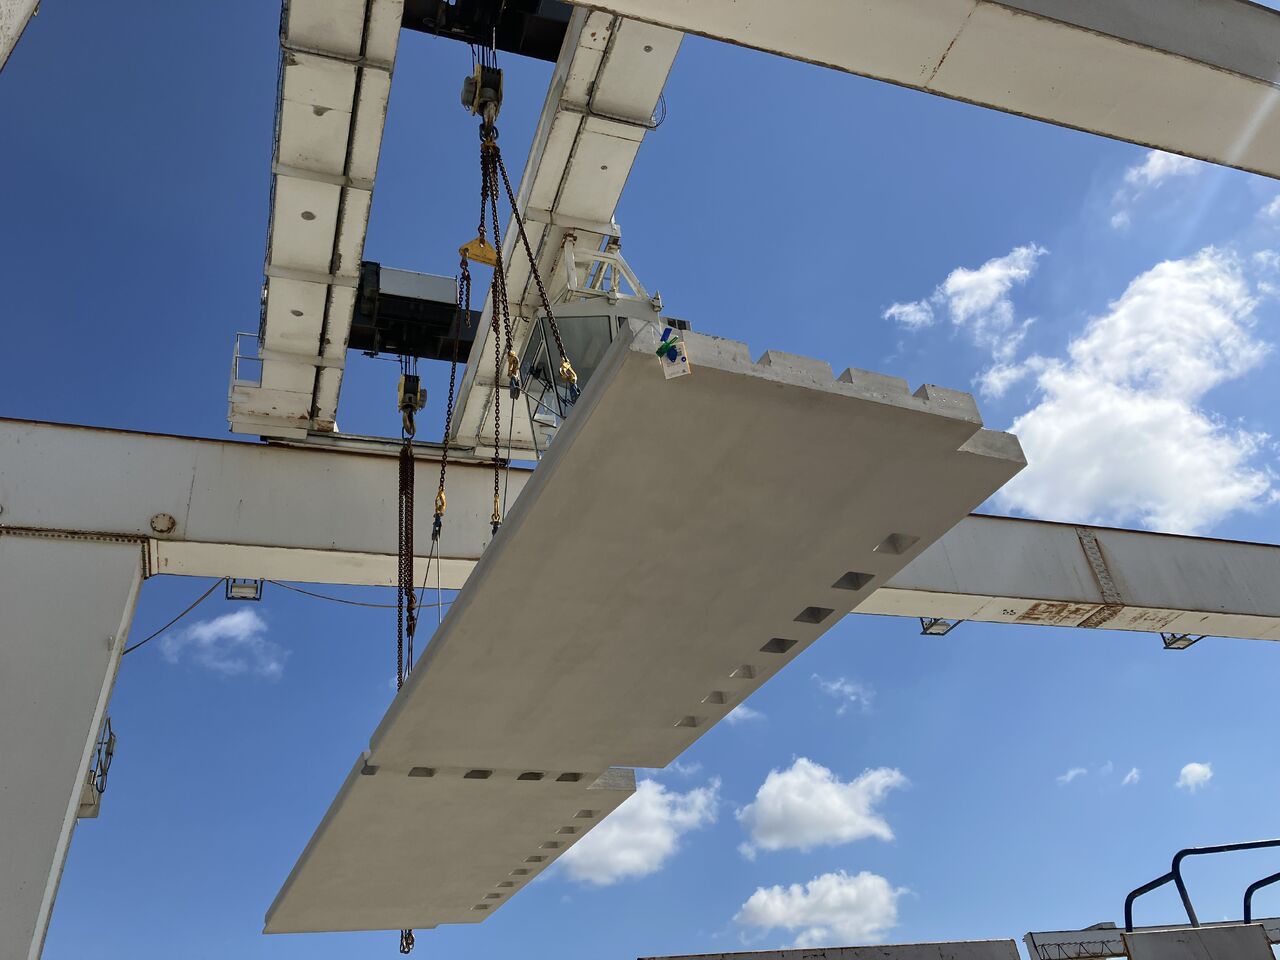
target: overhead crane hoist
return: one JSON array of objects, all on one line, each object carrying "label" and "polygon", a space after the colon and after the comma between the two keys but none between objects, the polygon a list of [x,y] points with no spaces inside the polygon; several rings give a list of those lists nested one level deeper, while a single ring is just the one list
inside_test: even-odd
[{"label": "overhead crane hoist", "polygon": [[[0,747],[24,776],[0,794],[0,854],[0,959],[38,957],[85,787],[95,813],[111,744],[106,709],[142,578],[159,573],[396,586],[400,628],[399,692],[267,914],[266,930],[399,929],[408,950],[416,927],[484,920],[633,792],[635,767],[663,767],[848,612],[1135,630],[1187,639],[1210,634],[1280,639],[1279,548],[967,514],[1023,465],[1016,438],[985,429],[969,395],[850,368],[836,378],[827,364],[770,350],[754,363],[744,344],[697,334],[665,316],[622,257],[614,210],[640,145],[661,121],[662,88],[684,29],[1019,114],[1276,176],[1280,126],[1274,70],[1280,15],[1240,0],[1172,0],[1159,12],[1146,2],[815,0],[596,0],[576,8],[543,0],[289,0],[282,19],[278,124],[262,315],[251,353],[237,359],[228,403],[231,428],[268,444],[220,443],[0,420],[0,611],[14,636],[10,674],[41,698],[0,698]],[[360,259],[400,28],[468,41],[479,53],[462,99],[481,121],[481,210],[476,239],[462,246],[457,281],[389,269]],[[512,189],[496,140],[502,84],[496,49],[557,62],[520,189]],[[348,350],[401,355],[400,441],[340,434],[336,410]],[[444,589],[463,589],[415,666],[416,562]],[[417,360],[451,362],[442,443],[414,442],[424,399]],[[649,592],[628,590],[661,568],[687,621],[656,637],[648,628]],[[429,555],[415,556],[413,490],[439,473]],[[339,493],[278,504],[260,491],[324,477]],[[1111,956],[1125,936],[1037,933],[1037,944],[1102,944],[1087,956]],[[381,494],[394,464],[399,478],[399,521],[393,538]],[[486,307],[472,310],[470,268],[493,267]],[[686,415],[681,432],[636,412],[673,406]],[[667,508],[671,489],[699,508],[674,519]],[[75,577],[83,588],[52,599],[43,585]],[[781,553],[798,558],[783,572],[755,561]],[[513,209],[505,235],[496,215],[500,192]],[[510,610],[539,629],[511,636]],[[511,468],[514,455],[541,460],[536,472]],[[0,21],[0,52],[11,46],[13,21]],[[510,510],[497,496],[500,472],[515,500]],[[441,533],[447,505],[454,507],[447,551]],[[76,468],[91,457],[105,480]],[[762,524],[753,506],[779,504]],[[776,457],[755,456],[762,435]],[[693,359],[700,375],[675,377]]]}]

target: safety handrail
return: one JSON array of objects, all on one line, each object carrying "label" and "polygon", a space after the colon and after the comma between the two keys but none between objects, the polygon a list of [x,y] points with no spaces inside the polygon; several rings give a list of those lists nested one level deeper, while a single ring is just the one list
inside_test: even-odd
[{"label": "safety handrail", "polygon": [[[1133,932],[1133,904],[1136,899],[1170,882],[1174,882],[1192,927],[1199,927],[1200,923],[1194,909],[1181,872],[1182,863],[1186,857],[1267,848],[1280,847],[1280,838],[1240,843],[1181,849],[1174,855],[1170,872],[1130,892],[1125,901],[1125,932]],[[1280,880],[1280,873],[1257,883],[1246,892],[1246,916],[1250,911],[1249,906],[1252,893],[1255,888]]]},{"label": "safety handrail", "polygon": [[1252,922],[1252,901],[1254,893],[1258,890],[1280,881],[1280,871],[1252,883],[1245,891],[1243,906],[1243,922],[1247,924]]}]

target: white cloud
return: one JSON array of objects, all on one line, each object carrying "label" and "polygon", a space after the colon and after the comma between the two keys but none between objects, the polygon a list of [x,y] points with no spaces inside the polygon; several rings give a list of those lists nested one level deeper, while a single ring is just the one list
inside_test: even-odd
[{"label": "white cloud", "polygon": [[1264,218],[1271,220],[1280,220],[1280,195],[1278,195],[1259,211],[1259,215]]},{"label": "white cloud", "polygon": [[682,835],[716,822],[719,781],[714,779],[705,786],[682,793],[671,791],[653,779],[638,782],[636,793],[622,804],[608,817],[562,855],[560,861],[573,880],[603,886],[656,873],[677,852]]},{"label": "white cloud", "polygon": [[1116,191],[1112,203],[1114,210],[1110,223],[1113,229],[1124,230],[1132,224],[1131,208],[1143,195],[1174,178],[1192,177],[1200,171],[1202,164],[1198,161],[1161,151],[1153,150],[1147,152],[1143,160],[1127,169],[1124,175],[1124,185]]},{"label": "white cloud", "polygon": [[1047,251],[1036,243],[1018,246],[1004,256],[991,259],[976,269],[960,267],[952,271],[927,300],[892,304],[882,316],[909,330],[918,330],[934,323],[935,309],[945,310],[955,328],[965,330],[974,344],[991,355],[993,365],[976,378],[980,388],[987,395],[998,396],[1029,371],[1011,363],[1033,320],[1017,321],[1011,295],[1013,288],[1025,284],[1033,274],[1039,260]]},{"label": "white cloud", "polygon": [[1110,776],[1114,771],[1114,765],[1112,761],[1109,760],[1099,767],[1098,772],[1100,776]]},{"label": "white cloud", "polygon": [[1193,793],[1207,785],[1213,776],[1212,766],[1208,763],[1193,762],[1186,764],[1181,770],[1175,786]]},{"label": "white cloud", "polygon": [[1133,187],[1142,188],[1157,187],[1170,178],[1195,175],[1201,167],[1201,162],[1189,158],[1156,150],[1150,150],[1141,162],[1130,167],[1124,175],[1125,183]]},{"label": "white cloud", "polygon": [[1199,406],[1208,391],[1259,366],[1271,348],[1254,335],[1256,301],[1236,255],[1208,247],[1188,259],[1163,262],[1133,280],[1120,298],[1069,344],[1065,359],[1032,358],[1040,401],[1011,425],[1026,451],[1029,466],[996,496],[1001,508],[1057,519],[1118,524],[1136,523],[1170,532],[1193,533],[1209,528],[1231,512],[1260,505],[1271,493],[1271,475],[1252,464],[1267,435],[1224,423]]},{"label": "white cloud", "polygon": [[1134,766],[1125,776],[1122,782],[1122,786],[1127,786],[1136,784],[1140,781],[1141,775],[1140,770]]},{"label": "white cloud", "polygon": [[702,765],[697,762],[686,763],[676,760],[669,764],[665,769],[666,772],[670,772],[686,777],[695,775],[701,771]]},{"label": "white cloud", "polygon": [[933,309],[927,301],[918,301],[905,303],[894,303],[884,312],[883,317],[888,320],[892,321],[909,330],[915,330],[930,326],[935,322]]},{"label": "white cloud", "polygon": [[897,923],[897,900],[907,890],[893,887],[884,877],[865,871],[852,876],[841,872],[822,874],[803,885],[798,884],[757,888],[734,917],[736,923],[766,931],[778,928],[796,933],[795,946],[800,947],[877,942]]},{"label": "white cloud", "polygon": [[890,768],[869,769],[850,782],[843,782],[828,769],[802,756],[784,771],[772,770],[758,790],[754,800],[735,814],[751,838],[738,848],[744,855],[752,859],[758,850],[774,851],[789,848],[808,850],[818,846],[843,844],[870,837],[888,841],[894,838],[890,826],[876,808],[891,789],[907,786],[908,780],[900,771]]},{"label": "white cloud", "polygon": [[186,655],[199,666],[224,676],[251,674],[269,679],[277,679],[281,676],[288,653],[282,646],[266,638],[267,624],[255,610],[244,608],[211,620],[198,622],[182,630],[163,637],[160,642],[162,656],[170,663],[176,664]]},{"label": "white cloud", "polygon": [[852,706],[864,711],[869,709],[874,693],[870,688],[862,684],[847,680],[844,676],[830,680],[813,673],[812,678],[825,694],[840,701],[840,705],[837,710],[837,715],[844,715]]},{"label": "white cloud", "polygon": [[1087,769],[1082,767],[1075,767],[1068,770],[1063,774],[1056,778],[1058,783],[1063,785],[1068,784],[1080,777],[1088,774]]},{"label": "white cloud", "polygon": [[725,720],[732,725],[737,725],[746,722],[756,720],[764,720],[765,714],[750,707],[745,702],[740,704],[726,715]]}]

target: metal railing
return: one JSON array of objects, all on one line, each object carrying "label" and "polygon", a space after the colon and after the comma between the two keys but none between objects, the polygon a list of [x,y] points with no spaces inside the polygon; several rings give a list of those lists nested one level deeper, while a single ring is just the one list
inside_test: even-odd
[{"label": "metal railing", "polygon": [[[1125,932],[1133,932],[1133,905],[1136,899],[1171,882],[1175,883],[1191,927],[1199,927],[1200,923],[1193,906],[1181,870],[1182,863],[1187,857],[1230,852],[1280,847],[1280,838],[1240,843],[1189,848],[1178,851],[1173,858],[1170,872],[1131,891],[1126,898],[1124,910]],[[1280,874],[1275,874],[1251,885],[1245,895],[1244,917],[1246,923],[1251,913],[1252,894],[1258,889],[1280,880]]]},{"label": "metal railing", "polygon": [[[231,372],[231,387],[242,386],[260,387],[262,382],[262,371],[261,340],[258,333],[236,332],[234,339]],[[255,365],[256,376],[245,376],[242,368],[244,364]],[[242,344],[247,340],[252,346],[252,352],[245,352]]]}]

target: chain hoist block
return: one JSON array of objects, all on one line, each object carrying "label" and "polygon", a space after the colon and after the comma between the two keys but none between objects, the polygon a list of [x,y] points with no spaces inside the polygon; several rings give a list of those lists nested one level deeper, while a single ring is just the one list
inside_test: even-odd
[{"label": "chain hoist block", "polygon": [[402,413],[415,412],[424,408],[427,400],[427,395],[425,387],[421,386],[420,379],[417,375],[409,374],[404,374],[399,379],[397,391],[397,406]]},{"label": "chain hoist block", "polygon": [[492,127],[501,109],[503,92],[503,82],[502,69],[477,63],[472,74],[465,78],[462,89],[461,98],[462,105],[471,113],[480,117],[484,120],[486,127]]}]

